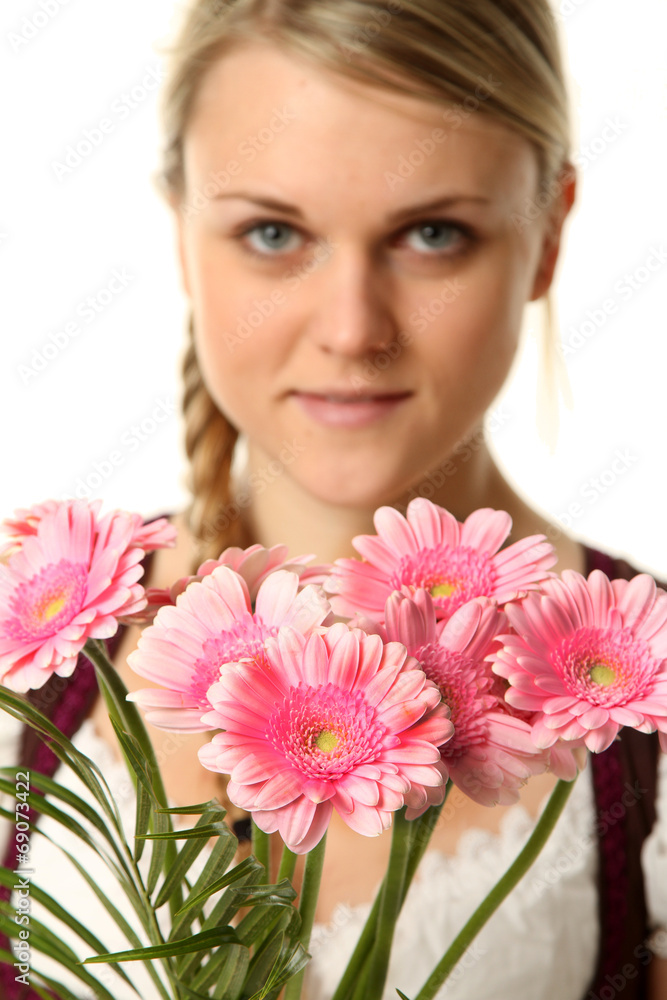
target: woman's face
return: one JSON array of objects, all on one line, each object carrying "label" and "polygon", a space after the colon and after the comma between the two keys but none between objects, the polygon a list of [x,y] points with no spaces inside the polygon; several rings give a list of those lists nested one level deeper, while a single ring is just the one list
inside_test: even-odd
[{"label": "woman's face", "polygon": [[458,111],[341,79],[265,44],[252,44],[226,55],[204,78],[185,138],[185,192],[178,216],[184,283],[193,309],[196,345],[204,378],[217,405],[248,439],[251,471],[260,477],[278,461],[299,488],[326,502],[361,508],[394,501],[447,461],[458,443],[476,428],[504,380],[514,356],[524,303],[544,293],[551,279],[559,230],[545,212],[527,226],[517,222],[538,190],[538,160],[529,142],[469,107]]}]

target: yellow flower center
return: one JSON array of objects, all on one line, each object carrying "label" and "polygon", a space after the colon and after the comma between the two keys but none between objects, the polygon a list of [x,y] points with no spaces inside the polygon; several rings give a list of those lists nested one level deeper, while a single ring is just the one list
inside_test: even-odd
[{"label": "yellow flower center", "polygon": [[431,587],[430,594],[434,597],[449,597],[457,591],[458,587],[457,582],[451,583],[453,582],[446,581]]},{"label": "yellow flower center", "polygon": [[333,731],[324,729],[318,735],[315,740],[316,747],[325,753],[330,753],[336,748],[339,742],[339,738]]},{"label": "yellow flower center", "polygon": [[616,679],[616,675],[613,669],[603,663],[596,663],[590,668],[589,675],[590,679],[596,684],[605,687],[612,685]]},{"label": "yellow flower center", "polygon": [[67,594],[62,594],[52,598],[46,605],[43,610],[42,614],[44,621],[49,621],[60,613],[67,601]]}]

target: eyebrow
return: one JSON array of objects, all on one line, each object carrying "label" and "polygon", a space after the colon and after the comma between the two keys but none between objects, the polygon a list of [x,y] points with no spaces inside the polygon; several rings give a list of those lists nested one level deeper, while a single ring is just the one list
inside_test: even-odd
[{"label": "eyebrow", "polygon": [[[490,197],[460,194],[435,198],[421,203],[417,203],[392,213],[388,217],[389,222],[399,222],[406,218],[436,210],[447,209],[461,203],[468,203],[485,204],[491,201]],[[267,209],[280,212],[298,219],[303,219],[304,215],[299,207],[288,202],[275,198],[260,196],[244,190],[234,192],[226,192],[215,195],[212,200],[216,201],[225,199],[240,200],[246,200]]]}]

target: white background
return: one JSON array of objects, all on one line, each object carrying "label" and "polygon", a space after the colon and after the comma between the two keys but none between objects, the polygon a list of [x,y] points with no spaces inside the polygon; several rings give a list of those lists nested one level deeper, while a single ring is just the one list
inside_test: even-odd
[{"label": "white background", "polygon": [[[178,508],[185,500],[178,414],[179,368],[185,313],[175,262],[171,221],[150,180],[160,157],[156,90],[141,89],[145,81],[154,87],[160,74],[159,46],[169,39],[178,5],[169,0],[33,0],[4,0],[0,12],[1,176],[0,241],[2,364],[0,371],[1,466],[0,515],[46,498],[73,494],[103,480],[89,495],[104,497],[106,504],[149,513]],[[538,313],[527,314],[525,348],[492,422],[492,441],[501,463],[528,499],[558,519],[574,509],[571,528],[579,537],[620,553],[667,578],[667,558],[664,388],[666,379],[667,199],[665,195],[667,104],[664,40],[667,35],[667,6],[660,0],[555,0],[567,48],[581,177],[576,211],[571,222],[557,282],[558,321],[567,356],[574,408],[561,410],[559,437],[553,453],[536,431]],[[106,117],[112,127],[92,153],[60,180],[53,165]],[[106,305],[104,292],[115,270],[125,275],[126,286]],[[78,332],[56,351],[52,341],[72,322]],[[84,303],[91,295],[100,310],[89,323]]]}]

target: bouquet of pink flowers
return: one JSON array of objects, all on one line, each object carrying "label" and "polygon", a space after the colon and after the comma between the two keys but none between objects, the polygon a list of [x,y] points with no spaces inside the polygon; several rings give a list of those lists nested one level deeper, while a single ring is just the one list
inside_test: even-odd
[{"label": "bouquet of pink flowers", "polygon": [[[9,898],[0,903],[0,931],[24,950],[43,951],[108,1000],[114,996],[96,980],[90,966],[102,961],[131,983],[126,963],[143,961],[163,998],[258,998],[301,995],[329,822],[334,811],[357,833],[373,837],[393,825],[391,854],[385,878],[333,1000],[378,1000],[383,994],[396,919],[451,785],[480,804],[511,803],[529,776],[549,769],[560,779],[526,847],[454,941],[414,1000],[433,998],[477,932],[529,867],[554,827],[579,769],[582,747],[598,754],[608,748],[623,726],[660,734],[662,748],[667,750],[667,595],[646,575],[611,582],[602,572],[552,574],[556,554],[541,535],[504,546],[511,527],[509,514],[489,509],[477,510],[463,523],[425,499],[415,499],[404,516],[388,506],[375,512],[376,535],[357,536],[353,544],[363,559],[310,568],[310,556],[288,560],[285,547],[229,549],[168,591],[145,590],[140,583],[144,553],[174,543],[174,530],[164,519],[144,525],[140,516],[121,512],[102,515],[99,503],[47,502],[6,521],[0,592],[0,708],[36,730],[87,786],[88,800],[63,791],[54,780],[32,773],[41,811],[81,837],[107,859],[144,931],[142,940],[110,900],[107,909],[127,935],[128,950],[111,954],[61,902],[34,888],[55,921],[64,921],[94,953],[82,963],[44,924],[17,923],[18,907]],[[81,652],[91,660],[136,788],[135,840],[127,843],[115,804],[97,767],[20,695],[54,675],[71,676]],[[253,856],[233,866],[236,843],[217,801],[170,809],[151,744],[134,703],[161,729],[212,732],[199,757],[204,767],[228,776],[227,798],[252,816]],[[130,621],[147,625],[129,662],[134,671],[158,685],[128,695],[109,661],[104,641]],[[29,860],[29,834],[40,829],[27,809],[2,815],[16,821],[17,870],[2,869],[0,885],[10,889]],[[73,995],[54,978],[31,972],[33,988],[41,995]],[[279,871],[271,873],[269,835],[278,833],[284,845]],[[298,854],[307,855],[299,898],[290,884]],[[188,830],[171,826],[174,812],[200,817]],[[2,768],[0,791],[14,792],[14,768]],[[15,948],[0,950],[0,960],[22,970]],[[167,905],[171,914],[167,930],[156,912]],[[209,850],[205,866],[195,877],[192,865]],[[144,850],[151,852],[147,875],[138,865]]]}]

